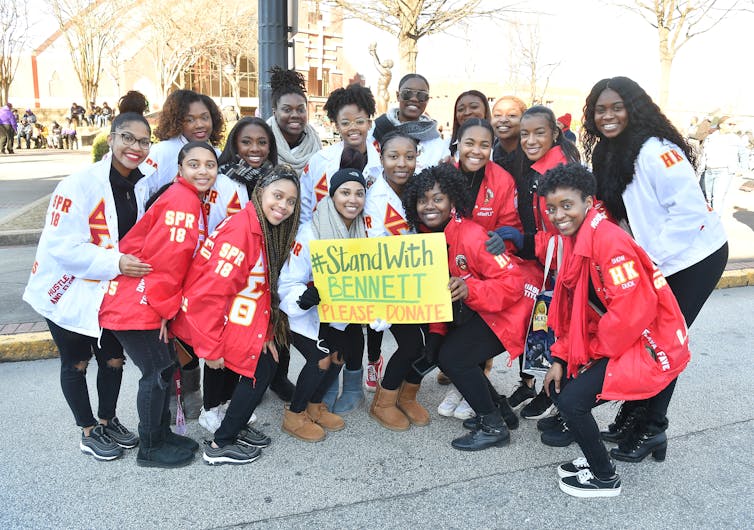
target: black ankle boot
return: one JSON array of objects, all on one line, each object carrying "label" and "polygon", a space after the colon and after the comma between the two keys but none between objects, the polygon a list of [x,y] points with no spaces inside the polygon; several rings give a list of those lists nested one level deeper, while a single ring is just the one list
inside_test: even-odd
[{"label": "black ankle boot", "polygon": [[644,416],[646,409],[643,405],[637,405],[636,402],[624,402],[615,418],[614,422],[609,425],[607,431],[601,431],[601,439],[607,442],[618,443],[624,442],[633,431],[638,421]]},{"label": "black ankle boot", "polygon": [[[493,396],[493,399],[506,425],[509,430],[516,430],[519,426],[519,418],[510,406],[506,397],[501,395]],[[480,424],[480,418],[477,416],[463,420],[463,427],[468,430],[472,431],[479,428]]]},{"label": "black ankle boot", "polygon": [[662,461],[666,458],[667,440],[665,431],[653,432],[643,429],[639,432],[635,432],[621,443],[617,448],[611,449],[610,453],[611,457],[617,460],[636,463],[641,462],[650,452],[656,461]]},{"label": "black ankle boot", "polygon": [[500,447],[507,445],[510,440],[510,433],[504,422],[498,409],[496,409],[491,414],[479,416],[479,427],[471,432],[461,437],[454,439],[451,443],[452,447],[465,451],[476,451],[485,449],[493,446]]},{"label": "black ankle boot", "polygon": [[190,464],[195,456],[191,450],[173,445],[166,442],[165,433],[161,426],[157,430],[149,432],[144,432],[139,428],[141,442],[137,456],[137,465],[144,467],[172,468],[181,467]]}]

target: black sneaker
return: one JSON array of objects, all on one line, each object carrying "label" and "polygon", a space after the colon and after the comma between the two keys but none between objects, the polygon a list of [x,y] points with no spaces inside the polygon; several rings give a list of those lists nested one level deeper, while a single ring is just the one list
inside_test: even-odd
[{"label": "black sneaker", "polygon": [[558,427],[553,429],[542,432],[541,436],[541,440],[543,444],[554,447],[566,447],[575,441],[573,434],[569,430],[565,422],[561,421]]},{"label": "black sneaker", "polygon": [[264,448],[269,446],[271,442],[271,438],[260,431],[250,426],[248,426],[240,430],[237,438],[237,442],[243,445],[251,447]]},{"label": "black sneaker", "polygon": [[137,446],[139,442],[138,436],[130,431],[124,426],[120,422],[117,417],[113,417],[104,428],[104,432],[115,442],[121,447],[127,449],[133,448]]},{"label": "black sneaker", "polygon": [[559,412],[553,416],[548,416],[537,421],[537,429],[542,432],[560,428],[560,425],[562,421],[562,418]]},{"label": "black sneaker", "polygon": [[558,476],[562,478],[578,475],[577,474],[581,471],[585,469],[589,469],[589,465],[587,460],[583,457],[579,457],[571,462],[565,463],[560,465],[557,470]]},{"label": "black sneaker", "polygon": [[546,394],[544,390],[541,390],[532,401],[523,408],[520,413],[521,417],[528,419],[538,419],[543,418],[551,414],[554,409],[554,405],[550,399]]},{"label": "black sneaker", "polygon": [[213,448],[209,440],[205,442],[203,457],[204,461],[209,465],[234,464],[238,465],[251,463],[261,456],[261,449],[257,447],[251,447],[237,443],[233,444],[229,444],[223,447]]},{"label": "black sneaker", "polygon": [[508,403],[513,409],[523,404],[528,404],[531,400],[537,396],[536,389],[535,390],[536,383],[531,387],[528,386],[524,380],[521,380],[519,386],[511,395],[508,399]]},{"label": "black sneaker", "polygon": [[594,476],[589,469],[583,469],[573,476],[561,478],[559,482],[560,489],[564,492],[572,496],[581,498],[614,497],[619,495],[621,491],[621,482],[620,477],[616,474],[607,479],[599,479]]},{"label": "black sneaker", "polygon": [[97,424],[91,431],[88,437],[82,431],[82,437],[80,443],[80,450],[85,454],[92,455],[96,460],[107,461],[116,459],[122,456],[123,452],[122,448],[105,433],[103,425]]}]

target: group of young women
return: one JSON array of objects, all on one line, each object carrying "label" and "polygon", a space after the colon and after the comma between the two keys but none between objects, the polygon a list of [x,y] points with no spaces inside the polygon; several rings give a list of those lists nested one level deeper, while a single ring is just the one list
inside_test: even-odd
[{"label": "group of young women", "polygon": [[[507,444],[521,417],[538,420],[543,442],[555,446],[577,441],[585,456],[558,467],[560,489],[578,497],[618,495],[622,486],[613,460],[665,459],[667,411],[677,377],[689,361],[687,331],[722,274],[727,258],[727,241],[716,213],[708,209],[694,173],[694,152],[644,90],[630,79],[618,77],[597,82],[584,105],[583,154],[595,175],[581,165],[579,149],[561,133],[552,110],[505,95],[491,107],[483,93],[472,90],[458,96],[450,142],[443,141],[425,110],[431,93],[426,78],[410,73],[398,82],[398,106],[374,120],[375,102],[371,90],[357,84],[332,91],[324,107],[342,141],[323,149],[307,118],[307,101],[300,73],[273,69],[273,117],[240,119],[229,133],[222,153],[218,147],[225,124],[212,99],[185,89],[168,96],[152,146],[150,126],[139,112],[123,112],[112,122],[109,157],[61,181],[51,199],[46,222],[24,299],[46,318],[61,355],[61,387],[81,431],[80,449],[100,460],[111,460],[138,444],[138,465],[171,468],[191,463],[200,445],[179,433],[186,418],[196,418],[213,436],[201,450],[207,464],[248,463],[258,458],[271,439],[253,426],[254,412],[268,386],[285,402],[281,430],[303,441],[316,442],[346,427],[342,416],[365,401],[364,388],[376,392],[367,410],[379,425],[398,432],[429,424],[431,415],[417,398],[425,373],[418,365],[437,366],[453,386],[437,412],[463,419],[467,433],[452,440],[452,447],[469,452]],[[410,324],[377,319],[365,327],[351,322],[321,322],[316,309],[321,297],[313,279],[309,247],[312,240],[405,236],[433,232],[443,233],[448,246],[448,288],[453,305],[453,321]],[[503,352],[521,360],[537,287],[542,282],[545,248],[559,234],[564,258],[552,272],[554,287],[549,323],[558,338],[552,348],[554,362],[537,393],[534,378],[521,371],[521,383],[510,397],[500,395],[487,377],[491,359]],[[116,409],[125,351],[141,371],[137,398],[138,438],[117,420]],[[590,409],[608,400],[624,400],[615,421],[601,434]],[[98,361],[98,420],[92,413],[84,374],[93,353]],[[291,343],[306,361],[294,385],[287,379]],[[388,329],[398,346],[384,365],[382,337]],[[171,388],[176,393],[175,432],[171,431]],[[199,393],[199,359],[204,359],[203,398]],[[619,443],[609,453],[602,440]]]}]

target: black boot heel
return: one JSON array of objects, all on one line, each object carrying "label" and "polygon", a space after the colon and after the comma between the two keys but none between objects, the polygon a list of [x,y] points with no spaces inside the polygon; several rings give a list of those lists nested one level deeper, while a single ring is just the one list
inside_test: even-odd
[{"label": "black boot heel", "polygon": [[652,452],[652,456],[656,461],[661,462],[665,460],[666,456],[667,447],[667,443],[666,443],[661,446],[657,448]]}]

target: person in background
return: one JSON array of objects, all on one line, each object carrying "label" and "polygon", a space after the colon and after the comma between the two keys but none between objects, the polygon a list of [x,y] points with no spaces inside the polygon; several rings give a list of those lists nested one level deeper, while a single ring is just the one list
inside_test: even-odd
[{"label": "person in background", "polygon": [[721,216],[726,213],[726,200],[734,177],[741,174],[746,164],[746,151],[744,143],[735,131],[735,120],[727,116],[723,116],[717,122],[705,140],[703,146],[705,167],[703,177],[707,200],[712,208]]},{"label": "person in background", "polygon": [[48,143],[48,147],[56,149],[63,149],[62,127],[57,121],[53,121],[51,127],[51,132],[47,139]]},{"label": "person in background", "polygon": [[567,113],[562,116],[557,118],[557,125],[564,137],[569,141],[575,144],[577,139],[575,134],[570,128],[572,117],[570,113]]},{"label": "person in background", "polygon": [[18,125],[17,121],[13,112],[13,108],[12,104],[8,102],[4,106],[0,108],[0,151],[4,154],[14,154],[13,148],[15,135]]},{"label": "person in background", "polygon": [[469,90],[462,93],[458,96],[454,105],[454,118],[452,132],[449,144],[449,148],[451,156],[455,156],[458,148],[458,131],[460,126],[469,118],[477,118],[491,121],[491,114],[489,102],[484,94],[476,90]]},{"label": "person in background", "polygon": [[267,121],[273,131],[278,151],[279,162],[289,164],[300,176],[312,156],[323,148],[318,133],[308,122],[308,102],[306,96],[305,80],[301,74],[293,69],[285,70],[276,66],[271,69],[270,85],[272,90],[272,101],[273,115]]},{"label": "person in background", "polygon": [[[66,125],[63,129],[62,132],[65,149],[78,149],[78,142],[76,125],[76,121],[70,118],[66,118]],[[147,196],[148,198],[148,191]]]},{"label": "person in background", "polygon": [[441,136],[437,126],[437,122],[424,113],[431,95],[428,80],[422,75],[415,73],[408,73],[400,79],[396,95],[398,103],[397,107],[390,108],[387,112],[376,119],[370,134],[370,140],[377,149],[385,134],[395,129],[407,134],[418,142],[418,148],[417,171],[435,165],[448,158],[450,154],[446,143]]},{"label": "person in background", "polygon": [[[116,410],[125,359],[122,348],[113,334],[99,328],[98,313],[109,281],[121,274],[139,279],[152,271],[152,267],[132,254],[119,252],[119,242],[143,214],[147,195],[146,178],[138,168],[147,155],[150,142],[150,127],[140,114],[125,113],[114,120],[108,140],[112,153],[110,158],[93,164],[62,180],[53,192],[31,273],[23,297],[47,322],[60,355],[62,392],[82,432],[79,447],[82,452],[99,460],[113,460],[123,455],[123,448],[134,448],[140,440],[117,420]],[[85,374],[93,354],[97,361],[98,420],[94,418]]]},{"label": "person in background", "polygon": [[[552,347],[553,363],[545,377],[544,386],[565,420],[585,457],[558,466],[559,486],[564,493],[581,498],[619,496],[622,487],[621,480],[603,443],[591,409],[605,401],[642,399],[655,395],[674,381],[690,360],[685,322],[674,296],[665,279],[649,257],[631,237],[594,207],[596,186],[594,176],[577,162],[547,170],[540,186],[540,192],[546,199],[547,215],[564,238],[564,252],[562,266],[557,277],[548,319],[557,338]],[[653,458],[660,461],[665,459],[666,442],[652,447]]]},{"label": "person in background", "polygon": [[[662,272],[678,302],[687,326],[691,326],[722,275],[728,258],[727,237],[718,214],[710,210],[698,184],[694,167],[697,159],[688,144],[642,87],[626,76],[602,79],[595,84],[587,97],[584,109],[582,141],[587,162],[591,161],[597,181],[597,195],[612,218],[628,231]],[[613,458],[633,462],[641,461],[657,447],[666,444],[667,411],[676,383],[675,379],[658,394],[645,401],[626,401],[604,436],[620,444],[610,452]]]}]

